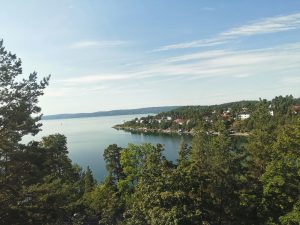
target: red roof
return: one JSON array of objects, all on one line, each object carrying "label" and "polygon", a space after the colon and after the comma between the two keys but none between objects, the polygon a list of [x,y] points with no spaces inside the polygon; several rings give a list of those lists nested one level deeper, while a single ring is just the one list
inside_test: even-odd
[{"label": "red roof", "polygon": [[300,105],[293,105],[292,108],[294,112],[300,112]]}]

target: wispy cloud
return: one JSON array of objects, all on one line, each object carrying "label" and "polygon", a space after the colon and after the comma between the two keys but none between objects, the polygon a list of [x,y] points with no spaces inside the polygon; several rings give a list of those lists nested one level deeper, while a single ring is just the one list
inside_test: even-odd
[{"label": "wispy cloud", "polygon": [[50,88],[46,89],[45,94],[46,97],[54,97],[73,96],[71,97],[77,96],[81,96],[93,93],[97,93],[100,92],[109,88],[109,86],[105,85],[96,85],[91,87],[91,86],[80,87],[72,88],[74,87],[64,86],[63,84],[63,86],[52,88]]},{"label": "wispy cloud", "polygon": [[260,34],[273,33],[285,31],[289,30],[298,29],[300,28],[300,13],[295,13],[297,14],[291,14],[286,16],[270,17],[250,24],[235,28],[232,29],[228,31],[221,33],[221,36],[225,37],[229,37],[233,38],[241,36],[246,36]]},{"label": "wispy cloud", "polygon": [[163,75],[172,77],[177,76],[182,76],[188,79],[194,79],[225,76],[226,77],[246,78],[252,76],[271,76],[275,74],[280,74],[284,75],[291,74],[295,75],[299,73],[300,69],[299,60],[300,62],[300,43],[292,44],[278,46],[271,48],[248,50],[222,50],[218,51],[214,50],[189,54],[168,58],[141,71],[140,74],[146,77],[156,76],[158,77]]},{"label": "wispy cloud", "polygon": [[226,50],[212,50],[208,51],[203,51],[195,53],[188,54],[180,56],[173,57],[165,59],[165,62],[171,63],[178,62],[189,61],[193,60],[206,59],[218,57],[231,54],[230,53],[230,51]]},{"label": "wispy cloud", "polygon": [[281,77],[297,77],[284,82],[287,83],[293,81],[298,82],[298,76],[300,69],[299,61],[300,61],[300,43],[281,45],[270,48],[257,49],[251,50],[217,50],[201,51],[194,53],[176,56],[162,59],[150,62],[146,62],[142,65],[131,68],[127,68],[118,73],[102,73],[91,75],[83,75],[61,80],[57,80],[58,84],[65,89],[59,90],[57,93],[53,92],[52,95],[61,95],[70,93],[68,88],[76,90],[83,88],[82,91],[86,93],[93,92],[101,92],[103,88],[102,85],[107,86],[114,85],[113,94],[119,86],[126,90],[130,89],[129,85],[133,83],[138,85],[137,89],[148,88],[156,83],[164,83],[169,84],[175,80],[199,80],[219,77],[237,79],[247,79],[253,76],[258,78],[268,76],[271,80],[274,76]]},{"label": "wispy cloud", "polygon": [[80,42],[76,42],[70,45],[70,48],[74,49],[78,49],[94,47],[101,48],[109,48],[121,46],[126,44],[129,42],[123,41],[78,41]]},{"label": "wispy cloud", "polygon": [[58,83],[62,83],[67,85],[78,84],[89,83],[93,83],[101,81],[112,81],[128,79],[130,76],[126,74],[101,74],[97,75],[86,75],[72,78],[60,80],[58,80]]},{"label": "wispy cloud", "polygon": [[289,76],[291,77],[286,77],[282,79],[282,82],[289,85],[300,85],[300,76]]},{"label": "wispy cloud", "polygon": [[216,37],[188,42],[166,45],[153,50],[154,51],[165,51],[169,50],[190,48],[203,47],[213,46],[222,44],[231,40],[236,39],[243,36],[249,36],[261,34],[274,33],[286,31],[290,30],[299,29],[300,27],[300,13],[297,13],[284,16],[270,17],[260,20],[228,30],[218,34]]},{"label": "wispy cloud", "polygon": [[216,9],[212,7],[203,7],[202,10],[205,11],[214,11]]},{"label": "wispy cloud", "polygon": [[230,38],[210,38],[212,39],[196,40],[198,41],[187,42],[175,44],[167,45],[157,48],[151,51],[154,52],[165,51],[179,49],[191,48],[204,47],[214,46],[222,44],[223,44]]}]

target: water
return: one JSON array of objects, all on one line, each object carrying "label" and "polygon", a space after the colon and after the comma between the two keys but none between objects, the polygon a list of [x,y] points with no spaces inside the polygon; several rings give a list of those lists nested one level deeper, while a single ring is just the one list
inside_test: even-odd
[{"label": "water", "polygon": [[106,174],[105,163],[103,159],[103,152],[106,147],[111,144],[117,144],[118,146],[125,147],[130,143],[137,144],[147,143],[158,144],[158,143],[163,144],[165,149],[164,154],[167,159],[174,161],[176,160],[180,142],[183,138],[186,142],[190,142],[190,137],[185,137],[178,135],[154,134],[132,134],[128,132],[113,129],[112,126],[137,117],[146,116],[144,115],[127,115],[123,116],[116,116],[87,118],[69,119],[51,120],[46,120],[42,121],[43,125],[42,130],[39,134],[34,137],[28,136],[24,138],[25,143],[31,140],[40,140],[42,136],[58,133],[64,134],[67,138],[68,144],[69,156],[73,162],[84,168],[88,166],[91,168],[95,177],[98,181],[103,180]]}]

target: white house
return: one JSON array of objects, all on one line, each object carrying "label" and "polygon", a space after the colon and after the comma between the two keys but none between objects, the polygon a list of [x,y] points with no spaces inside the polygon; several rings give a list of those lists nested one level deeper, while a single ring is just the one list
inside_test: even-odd
[{"label": "white house", "polygon": [[227,113],[231,113],[232,109],[230,108],[229,108],[225,111]]},{"label": "white house", "polygon": [[242,120],[248,119],[250,116],[250,114],[248,113],[242,113],[237,116]]}]

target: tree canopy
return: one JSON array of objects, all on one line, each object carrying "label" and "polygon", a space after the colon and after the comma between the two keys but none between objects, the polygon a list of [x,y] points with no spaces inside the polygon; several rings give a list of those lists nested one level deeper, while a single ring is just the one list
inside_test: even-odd
[{"label": "tree canopy", "polygon": [[[39,81],[35,72],[24,78],[22,73],[21,60],[5,49],[0,40],[0,224],[25,225],[97,224],[114,225],[191,225],[258,225],[270,224],[295,225],[300,223],[300,116],[292,110],[292,105],[300,103],[291,96],[277,97],[271,101],[263,100],[255,102],[243,102],[211,108],[207,107],[200,108],[194,107],[181,108],[158,116],[189,117],[194,131],[191,145],[181,142],[176,163],[169,161],[164,155],[163,145],[146,144],[138,145],[130,144],[124,148],[112,144],[105,149],[103,157],[106,163],[107,177],[98,184],[94,178],[91,169],[82,170],[78,165],[74,165],[68,157],[67,140],[63,134],[54,134],[44,137],[39,141],[32,141],[26,144],[21,141],[23,136],[37,134],[41,128],[41,109],[38,105],[38,101],[49,81],[49,76]],[[203,118],[212,110],[223,114],[223,108],[231,106],[234,112],[246,107],[251,111],[251,117],[242,124],[235,125],[247,127],[250,136],[243,137],[231,135],[232,124],[229,120],[214,115],[212,125]],[[172,126],[172,122],[166,120],[161,126]],[[147,123],[155,117],[145,118]],[[274,110],[274,115],[270,114],[270,109]]]}]

